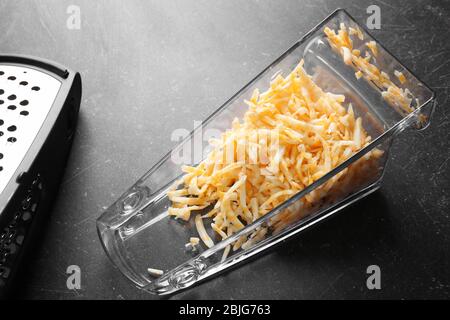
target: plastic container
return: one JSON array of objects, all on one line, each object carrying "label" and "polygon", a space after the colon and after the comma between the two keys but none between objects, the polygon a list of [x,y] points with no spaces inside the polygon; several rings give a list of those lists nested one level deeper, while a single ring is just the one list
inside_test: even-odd
[{"label": "plastic container", "polygon": [[[387,161],[391,143],[394,137],[408,127],[420,130],[427,126],[434,107],[434,93],[376,41],[378,49],[376,65],[394,80],[394,70],[401,71],[407,80],[403,87],[408,89],[415,98],[409,113],[388,103],[381,95],[380,89],[375,83],[356,78],[354,69],[344,63],[342,57],[332,50],[323,31],[326,26],[337,30],[342,22],[348,27],[358,27],[364,33],[364,41],[354,43],[354,47],[364,47],[366,41],[374,40],[345,10],[337,10],[308,33],[222,106],[186,139],[160,161],[131,188],[120,197],[97,221],[98,232],[106,253],[123,274],[138,287],[154,294],[170,294],[206,279],[241,262],[321,221],[379,188]],[[373,139],[370,144],[343,163],[264,216],[225,240],[218,241],[211,249],[200,245],[197,251],[187,251],[184,246],[190,238],[198,236],[193,220],[182,222],[169,217],[167,213],[170,202],[166,195],[167,189],[182,175],[181,166],[173,161],[171,154],[192,148],[191,142],[203,143],[204,155],[210,150],[204,136],[209,129],[226,131],[235,117],[241,118],[246,110],[243,100],[249,98],[255,88],[266,88],[275,73],[288,74],[304,58],[304,68],[324,90],[346,95],[346,103],[351,102],[356,115],[362,118],[363,126]],[[351,184],[330,199],[325,198],[312,210],[277,231],[270,230],[271,221],[289,210],[293,212],[298,208],[300,199],[313,193],[335,175],[352,165],[374,148],[384,151],[383,155],[363,178],[356,177]],[[261,228],[268,228],[269,232],[260,241],[256,241],[244,250],[231,251],[226,259],[222,259],[224,249],[242,237],[248,237]],[[148,268],[164,270],[164,274],[156,278],[148,273]]]}]

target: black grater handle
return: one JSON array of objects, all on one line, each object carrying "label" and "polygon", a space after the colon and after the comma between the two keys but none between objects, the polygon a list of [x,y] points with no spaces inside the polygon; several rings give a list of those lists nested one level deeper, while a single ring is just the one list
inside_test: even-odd
[{"label": "black grater handle", "polygon": [[20,55],[0,55],[0,64],[30,68],[47,74],[60,81],[61,85],[48,113],[26,154],[15,172],[14,176],[0,194],[0,299],[11,298],[16,288],[20,287],[27,262],[33,254],[35,246],[45,231],[45,226],[55,198],[58,192],[60,180],[63,174],[74,136],[81,99],[81,74],[69,70],[58,64],[43,59]]}]

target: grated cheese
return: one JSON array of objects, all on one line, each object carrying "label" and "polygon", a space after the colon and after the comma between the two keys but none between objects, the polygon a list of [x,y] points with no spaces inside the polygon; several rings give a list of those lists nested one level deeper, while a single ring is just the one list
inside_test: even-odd
[{"label": "grated cheese", "polygon": [[208,245],[209,249],[210,247],[214,246],[214,243],[210,237],[207,233],[203,223],[203,218],[199,215],[198,214],[195,218],[195,221],[196,227],[200,237],[207,247]]},{"label": "grated cheese", "polygon": [[366,43],[366,45],[372,52],[375,57],[378,55],[378,50],[376,44],[376,42],[374,41],[370,41]]},{"label": "grated cheese", "polygon": [[[372,82],[381,89],[381,96],[392,106],[402,113],[407,114],[415,110],[411,106],[413,101],[413,97],[407,89],[403,89],[394,84],[386,73],[379,70],[374,64],[370,63],[372,56],[367,50],[365,53],[365,58],[361,57],[359,49],[353,49],[353,43],[349,35],[357,35],[360,40],[364,40],[357,31],[350,28],[348,33],[345,25],[341,24],[340,28],[337,32],[327,27],[323,28],[329,43],[332,48],[341,55],[345,64],[352,66],[356,69],[355,75],[357,79],[363,77]],[[375,41],[368,41],[365,44],[370,50],[375,58],[378,54],[378,49]],[[401,84],[406,83],[406,77],[400,71],[394,71],[394,75],[398,78]]]},{"label": "grated cheese", "polygon": [[399,80],[401,84],[404,84],[406,82],[406,78],[402,72],[396,70],[395,69],[394,74]]},{"label": "grated cheese", "polygon": [[199,245],[200,241],[200,239],[196,237],[191,237],[189,242],[185,244],[185,246],[186,250],[191,251],[197,251],[197,246]]},{"label": "grated cheese", "polygon": [[195,237],[191,237],[190,240],[190,244],[193,246],[197,246],[199,244],[200,240],[199,238]]},{"label": "grated cheese", "polygon": [[[344,105],[346,96],[323,91],[304,70],[302,60],[286,78],[280,73],[273,77],[267,90],[261,93],[257,88],[247,102],[248,108],[242,120],[235,119],[230,129],[224,132],[220,138],[210,141],[212,150],[197,167],[183,166],[184,176],[167,194],[172,206],[167,210],[171,216],[185,220],[190,219],[191,212],[204,209],[208,213],[195,215],[195,223],[198,234],[203,243],[210,248],[215,244],[205,229],[204,219],[212,219],[211,228],[222,240],[227,238],[266,214],[324,175],[370,143],[371,138],[364,129],[361,118],[356,116],[351,105]],[[377,161],[384,152],[375,149],[303,198],[294,206],[282,212],[265,227],[261,227],[249,236],[244,236],[224,250],[222,260],[226,259],[231,250],[247,249],[265,238],[270,227],[273,232],[278,232],[297,219],[305,216],[320,204],[322,200],[333,194],[337,197],[342,195],[367,177],[369,173],[377,170]],[[352,41],[342,24],[338,35],[329,31],[331,42],[336,48],[341,48],[345,59],[350,59],[350,63],[354,62],[355,54],[352,50]],[[353,32],[359,36],[357,29]],[[363,74],[356,72],[357,77]]]},{"label": "grated cheese", "polygon": [[149,268],[147,270],[149,274],[153,277],[159,277],[163,275],[164,273],[164,271],[159,269]]}]

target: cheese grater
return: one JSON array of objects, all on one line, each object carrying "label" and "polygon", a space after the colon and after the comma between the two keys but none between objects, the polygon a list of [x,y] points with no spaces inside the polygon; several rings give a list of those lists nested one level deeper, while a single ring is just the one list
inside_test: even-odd
[{"label": "cheese grater", "polygon": [[27,255],[45,217],[57,192],[59,183],[75,131],[81,96],[81,75],[52,62],[24,56],[0,56],[0,298],[5,298],[13,287],[14,279]]}]

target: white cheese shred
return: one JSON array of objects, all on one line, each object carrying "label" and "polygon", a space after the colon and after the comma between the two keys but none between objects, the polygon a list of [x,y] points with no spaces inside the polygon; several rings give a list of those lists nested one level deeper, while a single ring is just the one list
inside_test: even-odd
[{"label": "white cheese shred", "polygon": [[162,276],[164,273],[164,271],[159,269],[149,268],[147,270],[150,276],[157,278],[158,277]]}]

